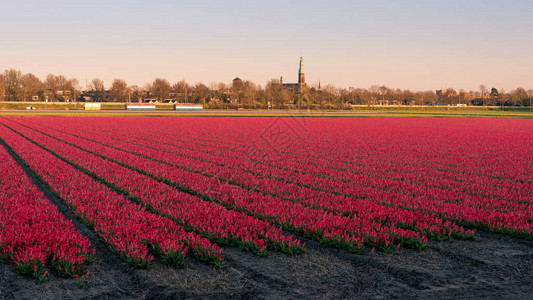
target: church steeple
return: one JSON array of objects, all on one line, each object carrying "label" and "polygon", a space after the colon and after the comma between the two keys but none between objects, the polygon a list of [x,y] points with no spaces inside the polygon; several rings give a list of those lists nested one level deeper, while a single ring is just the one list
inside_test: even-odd
[{"label": "church steeple", "polygon": [[305,77],[303,65],[303,59],[304,58],[300,57],[299,70],[298,77],[298,81],[299,85],[305,85]]}]

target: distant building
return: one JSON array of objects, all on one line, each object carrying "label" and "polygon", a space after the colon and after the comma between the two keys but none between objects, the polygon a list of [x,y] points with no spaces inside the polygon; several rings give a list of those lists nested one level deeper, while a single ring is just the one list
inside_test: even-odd
[{"label": "distant building", "polygon": [[[303,64],[303,59],[304,58],[300,57],[298,73],[298,83],[283,83],[283,77],[280,77],[280,79],[272,79],[271,83],[278,86],[281,85],[284,89],[289,91],[292,93],[299,94],[303,91],[307,89],[307,85],[305,81],[305,76]],[[240,99],[241,90],[244,84],[243,80],[237,77],[232,80],[232,90],[224,94],[224,102],[234,102]],[[319,84],[319,91],[320,89],[320,82]]]},{"label": "distant building", "polygon": [[434,104],[435,105],[443,105],[445,104],[444,97],[445,93],[446,95],[446,90],[436,90],[436,94],[438,99]]},{"label": "distant building", "polygon": [[[433,104],[436,105],[447,105],[464,104],[468,103],[471,99],[472,98],[470,93],[462,90],[458,92],[452,89],[442,89],[440,90],[436,90],[437,101]],[[474,104],[472,103],[472,105],[476,105]]]},{"label": "distant building", "polygon": [[302,89],[306,88],[307,86],[305,82],[305,75],[303,65],[303,59],[304,58],[300,57],[299,69],[298,74],[298,83],[283,83],[283,79],[281,76],[280,80],[280,84],[281,83],[283,87],[290,89],[292,92],[299,93],[303,90]]},{"label": "distant building", "polygon": [[110,90],[100,91],[89,90],[85,91],[82,91],[79,97],[81,101],[88,102],[100,102],[110,97],[111,92]]}]

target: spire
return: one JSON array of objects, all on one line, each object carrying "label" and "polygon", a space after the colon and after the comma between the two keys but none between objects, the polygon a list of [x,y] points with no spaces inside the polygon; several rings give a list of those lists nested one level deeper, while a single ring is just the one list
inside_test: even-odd
[{"label": "spire", "polygon": [[305,76],[303,66],[303,59],[304,58],[300,57],[299,69],[298,78],[298,83],[301,87],[301,85],[305,85]]}]

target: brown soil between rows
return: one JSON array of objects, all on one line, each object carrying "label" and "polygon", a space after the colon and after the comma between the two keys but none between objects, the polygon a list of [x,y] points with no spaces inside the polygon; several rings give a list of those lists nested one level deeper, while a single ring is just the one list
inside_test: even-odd
[{"label": "brown soil between rows", "polygon": [[221,270],[199,262],[191,258],[183,269],[170,268],[157,261],[148,270],[134,270],[109,251],[97,251],[96,261],[89,267],[91,273],[88,283],[80,289],[74,280],[62,279],[53,274],[49,280],[43,283],[17,274],[5,265],[0,265],[0,298],[46,298],[50,299],[111,298],[145,299],[198,298],[221,299],[286,299],[425,298],[453,299],[476,298],[522,299],[530,297],[533,290],[533,247],[531,242],[494,234],[480,233],[477,241],[430,242],[427,250],[421,252],[406,250],[399,254],[380,253],[361,255],[352,254],[345,251],[327,247],[307,240],[307,254],[292,257],[272,251],[266,258],[260,258],[233,248],[225,248],[226,266]]}]

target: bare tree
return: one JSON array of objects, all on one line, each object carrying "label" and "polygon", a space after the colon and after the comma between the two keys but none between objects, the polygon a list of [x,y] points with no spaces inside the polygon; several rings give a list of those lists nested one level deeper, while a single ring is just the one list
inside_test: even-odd
[{"label": "bare tree", "polygon": [[293,97],[293,96],[289,89],[283,88],[282,87],[280,96],[281,105],[288,105]]},{"label": "bare tree", "polygon": [[44,96],[46,101],[50,100],[51,101],[55,101],[56,91],[60,89],[59,88],[59,84],[58,80],[55,75],[51,74],[48,74],[44,82],[45,94]]},{"label": "bare tree", "polygon": [[127,96],[127,88],[128,88],[127,84],[124,80],[120,79],[114,79],[110,90],[110,96],[112,100],[112,101],[117,102],[117,101],[122,102],[126,102]]},{"label": "bare tree", "polygon": [[65,91],[69,91],[69,81],[64,75],[58,75],[48,74],[44,82],[44,86],[46,90],[45,93],[45,97],[47,97],[51,100],[63,100],[66,94]]},{"label": "bare tree", "polygon": [[404,90],[403,93],[403,100],[407,102],[405,103],[410,106],[415,99],[415,95],[412,91],[408,90]]},{"label": "bare tree", "polygon": [[182,80],[172,85],[172,89],[176,94],[177,100],[186,103],[188,102],[188,95],[191,90],[191,88],[188,83],[184,80]]},{"label": "bare tree", "polygon": [[356,88],[354,92],[356,93],[356,104],[362,105],[360,104],[369,105],[370,105],[372,100],[370,92],[366,89],[360,88]]},{"label": "bare tree", "polygon": [[247,80],[243,82],[242,87],[243,104],[247,104],[249,107],[253,107],[253,102],[257,93],[257,86],[252,82],[248,80]]},{"label": "bare tree", "polygon": [[269,80],[265,86],[264,93],[267,103],[267,107],[269,102],[271,107],[272,108],[277,108],[276,104],[280,104],[278,103],[282,101],[282,93],[283,87],[280,81],[278,80]]},{"label": "bare tree", "polygon": [[327,84],[323,89],[323,93],[322,94],[325,98],[326,101],[327,99],[328,108],[332,108],[338,100],[339,92],[337,88],[331,84]]},{"label": "bare tree", "polygon": [[130,86],[131,94],[131,99],[129,99],[133,102],[141,102],[143,97],[147,94],[146,93],[147,90],[136,85],[132,85],[134,86]]},{"label": "bare tree", "polygon": [[217,90],[221,92],[225,92],[229,90],[229,89],[228,85],[222,82],[218,82],[220,83],[217,83]]},{"label": "bare tree", "polygon": [[463,104],[467,104],[471,99],[469,98],[471,98],[469,93],[462,89],[460,89],[458,96],[458,103]]},{"label": "bare tree", "polygon": [[377,85],[372,85],[371,87],[370,85],[369,91],[371,98],[371,104],[376,104],[377,99],[378,100],[380,93],[380,87]]},{"label": "bare tree", "polygon": [[7,101],[17,101],[21,100],[23,95],[22,88],[22,73],[17,70],[12,69],[4,71],[4,78],[6,94]]},{"label": "bare tree", "polygon": [[0,101],[4,101],[5,99],[6,87],[4,74],[0,74]]},{"label": "bare tree", "polygon": [[529,98],[528,94],[524,88],[520,87],[516,89],[514,93],[516,98],[516,102],[521,106],[528,106],[529,104]]},{"label": "bare tree", "polygon": [[162,102],[168,97],[172,89],[171,85],[170,84],[166,79],[158,78],[153,82],[151,92]]},{"label": "bare tree", "polygon": [[52,74],[48,74],[44,82],[45,88],[48,89],[55,90],[59,88],[59,84],[58,80],[56,76]]},{"label": "bare tree", "polygon": [[42,92],[43,86],[43,84],[40,79],[33,74],[29,73],[22,76],[21,81],[22,87],[23,97],[25,101],[29,101],[33,100],[33,96],[39,96],[39,93]]},{"label": "bare tree", "polygon": [[210,92],[209,88],[205,85],[201,83],[197,83],[194,88],[194,91],[196,95],[197,101],[198,102],[200,102],[205,106],[207,98],[210,96]]},{"label": "bare tree", "polygon": [[392,95],[392,96],[397,103],[397,104],[402,105],[403,103],[403,91],[401,89],[397,88],[398,89],[391,89]]},{"label": "bare tree", "polygon": [[77,95],[79,95],[81,88],[81,87],[78,80],[74,78],[70,78],[66,83],[65,89],[70,92],[71,95],[74,102],[77,100]]},{"label": "bare tree", "polygon": [[433,91],[420,91],[415,93],[415,101],[417,105],[433,105],[437,102],[438,98],[436,93]]},{"label": "bare tree", "polygon": [[445,104],[448,105],[454,105],[458,103],[459,97],[459,93],[458,93],[452,88],[447,88],[444,93]]},{"label": "bare tree", "polygon": [[90,86],[90,90],[94,92],[94,95],[96,102],[105,100],[105,87],[104,83],[101,79],[95,78],[91,81]]},{"label": "bare tree", "polygon": [[388,94],[389,89],[385,86],[383,85],[379,87],[379,91],[383,102],[385,101],[385,95],[387,95],[388,97],[389,92]]}]

